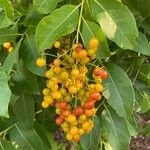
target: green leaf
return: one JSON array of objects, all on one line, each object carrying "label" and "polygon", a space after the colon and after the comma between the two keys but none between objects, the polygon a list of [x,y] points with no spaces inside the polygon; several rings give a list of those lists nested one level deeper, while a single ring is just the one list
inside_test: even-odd
[{"label": "green leaf", "polygon": [[114,150],[127,150],[130,140],[131,139],[130,134],[126,125],[126,123],[124,119],[118,116],[115,112],[115,111],[110,108],[108,108],[104,103],[105,110],[104,110],[100,119],[100,127],[102,135],[102,140],[108,142],[112,148]]},{"label": "green leaf", "polygon": [[34,35],[30,35],[29,37],[26,33],[26,37],[23,42],[21,48],[21,57],[23,61],[24,64],[28,70],[37,75],[38,75],[42,76],[44,73],[46,69],[44,68],[39,68],[36,64],[36,62],[35,64],[37,57],[38,59],[38,54],[36,46],[35,41]]},{"label": "green leaf", "polygon": [[38,50],[41,51],[45,50],[45,49],[50,47],[53,43],[56,40],[60,37],[61,37],[74,31],[76,27],[78,22],[79,12],[79,7],[80,5],[77,6],[73,5],[65,5],[58,9],[57,9],[50,14],[50,15],[43,18],[38,25],[36,30],[35,37]]},{"label": "green leaf", "polygon": [[98,59],[109,57],[110,55],[109,47],[105,36],[103,32],[99,26],[93,22],[88,21],[83,19],[82,34],[82,39],[85,46],[88,47],[89,44],[88,44],[90,40],[90,38],[95,37],[100,41],[100,45],[97,50],[97,58],[100,58]]},{"label": "green leaf", "polygon": [[16,31],[11,29],[5,28],[4,29],[0,29],[0,45],[4,43],[5,42],[9,42],[7,41],[11,42],[15,42],[16,37],[19,35]]},{"label": "green leaf", "polygon": [[133,49],[134,47],[135,41],[136,37],[137,39],[138,33],[135,20],[134,17],[127,7],[123,6],[122,3],[117,0],[89,0],[89,4],[91,8],[92,14],[100,25],[103,31],[109,39],[113,41],[119,46],[124,49]]},{"label": "green leaf", "polygon": [[134,51],[141,53],[145,55],[146,55],[150,56],[150,44],[149,44],[147,39],[145,35],[140,32],[137,40],[134,48]]},{"label": "green leaf", "polygon": [[15,125],[15,127],[11,129],[10,134],[11,141],[15,141],[19,146],[18,149],[21,150],[25,150],[27,149],[31,150],[38,149],[43,150],[43,143],[39,136],[38,135],[33,128],[34,112],[34,102],[32,96],[24,92],[21,92],[20,99],[17,100],[16,103],[13,108],[14,112],[15,115],[18,121]]},{"label": "green leaf", "polygon": [[16,150],[16,148],[12,145],[13,144],[5,140],[0,140],[0,150]]},{"label": "green leaf", "polygon": [[30,93],[35,94],[39,94],[40,96],[40,93],[38,85],[37,79],[35,75],[28,71],[22,63],[21,62],[18,66],[16,73],[14,73],[11,79],[13,83],[14,84],[16,89],[19,91],[25,90],[29,92]]},{"label": "green leaf", "polygon": [[83,150],[98,150],[99,146],[98,148],[100,140],[100,124],[99,119],[96,115],[94,118],[94,127],[92,131],[88,134],[83,136],[81,139],[80,143]]},{"label": "green leaf", "polygon": [[33,0],[33,4],[36,10],[42,14],[47,14],[51,12],[52,10],[56,8],[57,4],[61,1],[63,0],[42,0],[44,1],[38,0]]},{"label": "green leaf", "polygon": [[4,117],[8,117],[8,105],[10,100],[11,94],[11,92],[8,86],[8,76],[5,72],[1,71],[0,72],[0,116]]},{"label": "green leaf", "polygon": [[18,43],[13,51],[9,54],[4,62],[3,66],[2,66],[5,72],[7,72],[7,74],[10,74],[11,70],[12,72],[12,68],[14,64],[14,62],[15,64],[18,58],[18,54],[19,50],[22,40],[22,38]]},{"label": "green leaf", "polygon": [[4,12],[1,12],[0,15],[0,28],[5,28],[10,25],[14,23],[13,22],[12,20],[14,16],[13,7],[10,1],[6,0],[1,0],[0,3],[0,8],[2,8]]},{"label": "green leaf", "polygon": [[141,113],[145,113],[150,110],[150,100],[147,94],[145,93],[144,92],[142,103],[140,104],[139,111]]},{"label": "green leaf", "polygon": [[124,117],[129,117],[133,112],[133,108],[135,100],[135,95],[132,83],[124,71],[118,66],[114,64],[108,64],[105,66],[109,75],[108,79],[105,82],[105,86],[108,86],[108,89],[110,93],[110,97],[108,98],[108,102],[116,111],[119,116]]}]

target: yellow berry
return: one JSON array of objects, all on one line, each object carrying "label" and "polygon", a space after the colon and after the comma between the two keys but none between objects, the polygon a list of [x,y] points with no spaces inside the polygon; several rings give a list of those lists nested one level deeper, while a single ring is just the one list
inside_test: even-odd
[{"label": "yellow berry", "polygon": [[48,95],[44,96],[44,101],[48,103],[48,104],[52,104],[54,100],[53,100],[52,96]]},{"label": "yellow berry", "polygon": [[54,74],[52,69],[51,69],[47,71],[46,71],[44,75],[46,78],[51,78]]},{"label": "yellow berry", "polygon": [[79,130],[79,134],[82,135],[84,134],[84,129],[80,128]]},{"label": "yellow berry", "polygon": [[62,71],[60,75],[60,79],[63,81],[68,79],[69,77],[69,75],[67,71]]},{"label": "yellow berry", "polygon": [[9,53],[13,51],[14,48],[12,47],[11,46],[8,50]]},{"label": "yellow berry", "polygon": [[42,105],[43,108],[48,108],[49,106],[49,104],[45,101],[43,101],[41,105]]},{"label": "yellow berry", "polygon": [[55,49],[56,48],[60,48],[61,44],[59,41],[56,41],[54,44]]},{"label": "yellow berry", "polygon": [[87,117],[85,116],[87,115],[82,114],[84,115],[79,116],[79,118],[81,121],[85,121]]},{"label": "yellow berry", "polygon": [[50,91],[48,88],[44,88],[42,92],[44,96],[45,95],[49,95]]},{"label": "yellow berry", "polygon": [[76,116],[71,114],[67,117],[67,121],[70,123],[77,121],[76,120]]},{"label": "yellow berry", "polygon": [[72,135],[68,133],[66,136],[66,139],[70,141],[73,139],[73,135]]},{"label": "yellow berry", "polygon": [[72,50],[75,50],[77,48],[78,44],[76,43],[72,45]]},{"label": "yellow berry", "polygon": [[40,67],[44,67],[46,64],[46,60],[42,58],[38,58],[36,61],[36,65]]},{"label": "yellow berry", "polygon": [[80,73],[78,69],[77,68],[73,68],[71,72],[71,74],[73,77],[77,77],[79,74]]},{"label": "yellow berry", "polygon": [[70,86],[68,89],[68,90],[70,94],[74,94],[77,93],[77,87],[75,86]]},{"label": "yellow berry", "polygon": [[95,84],[95,90],[98,92],[102,92],[103,90],[103,85],[99,83]]}]

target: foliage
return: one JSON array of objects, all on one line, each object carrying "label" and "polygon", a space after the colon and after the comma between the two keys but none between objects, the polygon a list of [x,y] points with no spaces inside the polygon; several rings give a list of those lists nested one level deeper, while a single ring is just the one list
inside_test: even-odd
[{"label": "foliage", "polygon": [[[138,1],[134,0],[79,0],[75,1],[71,0],[46,0],[42,1],[38,0],[0,0],[0,93],[0,149],[36,150],[59,149],[66,147],[82,150],[101,150],[105,149],[122,150],[127,150],[132,136],[136,136],[142,129],[138,119],[143,115],[149,118],[150,114],[150,24],[150,11],[149,6],[150,2],[147,0]],[[53,46],[54,42],[62,37],[70,40],[72,45],[76,41],[84,44],[85,49],[88,47],[88,43],[91,37],[95,37],[99,40],[100,44],[98,48],[95,60],[88,69],[91,70],[94,65],[103,66],[107,71],[110,77],[104,81],[103,99],[97,105],[97,113],[94,119],[95,126],[90,133],[82,137],[79,144],[66,142],[67,144],[57,142],[54,138],[55,132],[59,129],[55,122],[55,109],[51,107],[46,110],[41,107],[42,98],[41,94],[42,90],[45,85],[45,79],[43,75],[46,68],[39,68],[36,64],[36,59],[40,56],[46,57],[51,61],[56,54],[56,50]],[[2,45],[6,42],[11,42],[13,49],[10,53]],[[144,127],[144,133],[149,135],[149,126]],[[47,56],[47,50],[51,54]],[[89,78],[92,76],[89,72]]]}]

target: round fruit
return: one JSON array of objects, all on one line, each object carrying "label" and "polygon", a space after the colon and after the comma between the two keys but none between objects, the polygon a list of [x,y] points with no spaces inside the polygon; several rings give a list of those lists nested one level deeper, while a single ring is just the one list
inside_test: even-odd
[{"label": "round fruit", "polygon": [[77,87],[75,86],[70,86],[68,89],[68,90],[70,94],[74,94],[77,93]]},{"label": "round fruit", "polygon": [[79,51],[77,55],[78,55],[78,57],[82,59],[87,57],[87,51],[83,49]]},{"label": "round fruit", "polygon": [[8,50],[9,53],[13,51],[14,48],[11,46]]},{"label": "round fruit", "polygon": [[71,123],[76,121],[76,119],[75,115],[70,114],[67,119],[68,122]]},{"label": "round fruit", "polygon": [[59,41],[56,41],[54,44],[55,49],[56,48],[60,48],[61,44]]},{"label": "round fruit", "polygon": [[73,139],[73,135],[72,135],[68,133],[66,136],[66,139],[70,141]]},{"label": "round fruit", "polygon": [[77,132],[79,132],[77,127],[73,126],[72,128],[71,126],[70,133],[70,134],[75,135],[79,133]]},{"label": "round fruit", "polygon": [[43,101],[41,105],[42,105],[43,108],[48,108],[49,106],[49,104],[45,101]]},{"label": "round fruit", "polygon": [[83,114],[84,112],[82,107],[81,106],[77,106],[79,107],[75,108],[73,112],[75,116],[79,116]]},{"label": "round fruit", "polygon": [[52,93],[52,97],[55,99],[60,99],[61,97],[61,93],[59,91],[55,91]]},{"label": "round fruit", "polygon": [[44,90],[42,91],[43,95],[49,95],[50,91],[48,88],[44,88],[46,89],[42,89]]},{"label": "round fruit", "polygon": [[97,38],[91,38],[89,43],[89,47],[92,48],[94,48],[98,46],[99,44],[99,40],[98,42]]},{"label": "round fruit", "polygon": [[60,66],[61,64],[61,60],[59,59],[55,59],[54,62],[55,67],[56,66]]},{"label": "round fruit", "polygon": [[103,69],[101,69],[100,78],[102,79],[104,79],[108,78],[108,73]]},{"label": "round fruit", "polygon": [[95,92],[94,92],[90,94],[90,99],[95,100],[99,100],[101,96],[99,93]]},{"label": "round fruit", "polygon": [[5,42],[4,44],[3,42],[3,47],[7,49],[9,49],[11,46],[11,42]]},{"label": "round fruit", "polygon": [[40,67],[44,67],[46,64],[46,60],[42,58],[38,58],[36,61],[36,65]]},{"label": "round fruit", "polygon": [[66,118],[70,115],[70,111],[68,110],[64,110],[66,111],[63,111],[61,115]]},{"label": "round fruit", "polygon": [[88,100],[85,104],[85,108],[88,109],[90,109],[94,107],[94,102],[90,100]]},{"label": "round fruit", "polygon": [[66,102],[59,102],[58,107],[62,110],[66,110],[68,105],[67,104]]},{"label": "round fruit", "polygon": [[75,77],[79,76],[79,72],[80,73],[78,69],[77,68],[73,68],[71,72],[71,74],[74,78]]},{"label": "round fruit", "polygon": [[59,116],[59,117],[56,118],[55,121],[57,125],[61,125],[63,122],[63,118]]}]

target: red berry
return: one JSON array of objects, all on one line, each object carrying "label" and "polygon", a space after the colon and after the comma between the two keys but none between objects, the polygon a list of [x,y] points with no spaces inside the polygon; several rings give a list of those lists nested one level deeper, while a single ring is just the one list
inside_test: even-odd
[{"label": "red berry", "polygon": [[101,70],[102,69],[98,67],[96,68],[95,68],[93,73],[94,73],[95,76],[100,76]]},{"label": "red berry", "polygon": [[67,104],[66,102],[60,102],[58,105],[58,107],[62,110],[66,110],[68,105]]},{"label": "red berry", "polygon": [[85,108],[88,109],[92,109],[94,106],[94,102],[90,100],[88,100],[85,104]]},{"label": "red berry", "polygon": [[59,117],[56,118],[55,121],[57,125],[61,125],[63,122],[63,118],[59,116]]},{"label": "red berry", "polygon": [[103,69],[101,69],[100,76],[101,79],[105,79],[108,78],[108,73]]},{"label": "red berry", "polygon": [[74,115],[79,116],[83,114],[84,113],[83,108],[79,106],[80,107],[75,108],[73,111]]},{"label": "red berry", "polygon": [[67,110],[63,111],[61,115],[65,118],[67,118],[70,114],[71,113]]},{"label": "red berry", "polygon": [[95,92],[94,92],[90,94],[90,99],[95,100],[99,100],[101,96],[100,95],[99,93]]},{"label": "red berry", "polygon": [[78,45],[75,49],[76,52],[79,52],[83,47],[84,46],[80,43],[78,43]]}]

